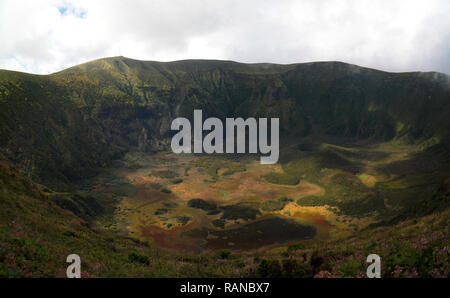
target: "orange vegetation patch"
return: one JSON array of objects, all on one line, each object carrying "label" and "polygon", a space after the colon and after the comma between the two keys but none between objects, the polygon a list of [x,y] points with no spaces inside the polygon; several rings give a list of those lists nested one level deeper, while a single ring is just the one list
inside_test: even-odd
[{"label": "orange vegetation patch", "polygon": [[161,191],[150,188],[147,184],[141,183],[136,183],[134,187],[138,188],[138,192],[136,196],[133,198],[140,202],[153,203],[163,200],[167,200],[173,196],[172,194],[162,193]]},{"label": "orange vegetation patch", "polygon": [[293,216],[295,217],[313,222],[316,227],[320,227],[320,229],[318,229],[318,236],[321,238],[328,238],[329,234],[329,231],[332,226],[326,219],[323,215],[317,214],[306,213],[296,212]]},{"label": "orange vegetation patch", "polygon": [[296,198],[307,195],[321,195],[324,191],[319,187],[304,181],[299,184],[294,186],[271,184],[261,179],[261,172],[250,170],[246,172],[237,173],[229,177],[220,177],[219,181],[213,182],[204,182],[205,176],[201,175],[194,175],[184,178],[184,182],[180,184],[171,186],[171,190],[180,198],[186,200],[192,198],[202,198],[212,200],[219,202],[229,202],[247,200],[256,200],[273,199],[279,197],[286,196]]},{"label": "orange vegetation patch", "polygon": [[159,183],[164,181],[164,179],[157,177],[153,176],[145,175],[141,173],[130,173],[125,176],[125,177],[134,184],[140,184],[147,183],[145,184],[154,183]]},{"label": "orange vegetation patch", "polygon": [[200,250],[198,246],[193,244],[190,244],[185,241],[180,240],[179,234],[183,231],[190,229],[194,225],[194,221],[184,226],[175,227],[169,230],[154,225],[145,227],[142,228],[142,237],[152,238],[160,246],[166,248],[182,251],[188,251],[192,250],[196,251]]}]

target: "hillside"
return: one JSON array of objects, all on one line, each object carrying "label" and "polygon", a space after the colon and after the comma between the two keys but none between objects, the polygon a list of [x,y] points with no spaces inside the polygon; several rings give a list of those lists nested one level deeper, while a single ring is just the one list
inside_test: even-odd
[{"label": "hillside", "polygon": [[205,116],[229,117],[279,117],[283,142],[314,134],[382,141],[397,139],[407,142],[447,142],[450,124],[447,116],[449,112],[450,85],[448,76],[437,73],[388,73],[337,62],[326,62],[288,65],[256,64],[243,64],[227,61],[189,60],[165,63],[140,61],[120,57],[113,57],[90,62],[47,76],[39,76],[0,70],[0,151],[33,179],[58,189],[66,189],[69,182],[92,174],[95,169],[131,150],[151,152],[167,149],[170,134],[169,127],[171,120],[179,115],[192,118],[193,108],[202,109]]},{"label": "hillside", "polygon": [[[365,255],[378,252],[383,260],[384,276],[448,277],[449,238],[450,146],[450,76],[439,73],[390,73],[338,62],[320,62],[284,65],[266,64],[244,64],[230,61],[192,60],[169,62],[140,61],[122,57],[112,57],[89,62],[49,75],[36,75],[0,70],[0,276],[65,276],[65,257],[70,253],[79,253],[83,260],[85,276],[206,277],[294,277],[361,276],[365,271]],[[252,155],[175,155],[170,150],[170,122],[177,117],[193,118],[193,109],[203,109],[203,117],[280,117],[280,161],[274,165],[261,165]]]},{"label": "hillside", "polygon": [[336,277],[363,276],[366,266],[364,260],[366,255],[377,250],[382,258],[384,277],[448,277],[449,217],[449,210],[422,218],[406,221],[391,227],[384,227],[366,231],[348,239],[331,242],[325,245],[321,243],[308,247],[303,244],[293,245],[270,252],[253,254],[237,254],[226,251],[180,254],[163,250],[132,238],[121,236],[91,227],[88,223],[73,214],[58,207],[49,200],[35,184],[14,169],[5,159],[0,158],[0,277],[65,277],[66,260],[67,254],[76,253],[82,256],[82,277],[286,277]]}]

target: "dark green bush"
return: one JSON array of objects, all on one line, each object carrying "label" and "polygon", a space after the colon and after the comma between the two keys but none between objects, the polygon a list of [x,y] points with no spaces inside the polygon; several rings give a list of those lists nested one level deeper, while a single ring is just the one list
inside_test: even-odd
[{"label": "dark green bush", "polygon": [[273,278],[282,277],[282,269],[278,260],[272,259],[266,260],[268,259],[263,259],[258,266],[257,270],[257,274],[259,277],[266,278]]},{"label": "dark green bush", "polygon": [[192,199],[188,201],[187,206],[188,204],[188,207],[200,209],[207,211],[217,210],[216,209],[217,207],[215,203],[211,202],[208,202],[202,199],[198,198],[194,199]]},{"label": "dark green bush", "polygon": [[308,273],[307,266],[303,263],[298,262],[296,259],[292,259],[291,258],[287,259],[283,259],[282,262],[282,269],[283,277],[292,278],[304,277],[308,277]]},{"label": "dark green bush", "polygon": [[261,177],[264,179],[269,183],[287,185],[295,185],[299,183],[300,181],[301,180],[296,177],[285,173],[278,173],[272,172]]},{"label": "dark green bush", "polygon": [[316,206],[320,206],[324,205],[323,201],[322,203],[319,197],[315,196],[306,196],[301,198],[296,201],[296,204],[300,206],[312,206],[312,207]]},{"label": "dark green bush", "polygon": [[256,216],[260,214],[259,210],[252,207],[241,204],[237,204],[235,205],[224,206],[220,208],[224,211],[224,212],[221,218],[224,219],[234,220],[238,219],[242,219],[247,220],[256,218]]},{"label": "dark green bush", "polygon": [[130,252],[128,255],[128,259],[130,262],[139,263],[143,264],[148,265],[150,264],[150,260],[149,257],[143,254],[141,254],[137,252]]},{"label": "dark green bush", "polygon": [[223,250],[218,250],[216,253],[219,258],[224,259],[228,259],[231,255],[231,251],[230,251],[226,249],[221,249]]},{"label": "dark green bush", "polygon": [[157,209],[154,213],[154,215],[159,215],[166,214],[168,211],[168,209],[164,208],[161,208]]},{"label": "dark green bush", "polygon": [[293,252],[297,250],[301,250],[306,248],[306,245],[303,243],[298,243],[290,245],[289,245],[287,249],[288,252]]},{"label": "dark green bush", "polygon": [[172,192],[170,189],[166,188],[162,188],[161,191],[161,192],[169,194]]},{"label": "dark green bush", "polygon": [[261,209],[265,211],[278,211],[283,209],[286,205],[287,204],[293,200],[285,197],[277,200],[270,200],[264,201],[261,205]]},{"label": "dark green bush", "polygon": [[216,219],[212,221],[212,223],[215,227],[224,228],[225,226],[225,220],[221,219]]},{"label": "dark green bush", "polygon": [[177,222],[183,224],[181,225],[185,225],[189,222],[190,218],[191,217],[183,216],[180,216],[176,217]]},{"label": "dark green bush", "polygon": [[176,178],[178,176],[176,172],[168,170],[160,170],[156,171],[152,171],[149,175],[150,176],[156,176],[162,178]]},{"label": "dark green bush", "polygon": [[175,178],[171,180],[171,183],[174,184],[178,184],[183,182],[183,179],[179,178]]},{"label": "dark green bush", "polygon": [[264,278],[272,278],[285,277],[289,278],[300,277],[310,277],[308,266],[305,264],[297,261],[299,260],[295,259],[288,258],[281,260],[281,265],[279,260],[275,259],[265,259],[261,261],[257,269],[257,276]]}]

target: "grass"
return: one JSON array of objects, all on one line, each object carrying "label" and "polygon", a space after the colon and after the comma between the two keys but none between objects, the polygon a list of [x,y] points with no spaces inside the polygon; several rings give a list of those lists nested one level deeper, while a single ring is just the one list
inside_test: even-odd
[{"label": "grass", "polygon": [[306,196],[297,200],[296,203],[300,206],[320,206],[325,205],[321,202],[321,198],[316,196]]},{"label": "grass", "polygon": [[265,211],[279,211],[283,209],[288,203],[293,201],[292,199],[288,198],[281,198],[277,200],[268,200],[261,203],[261,209]]},{"label": "grass", "polygon": [[[280,165],[267,167],[244,160],[246,172],[237,172],[232,175],[222,175],[226,169],[225,160],[210,156],[182,157],[173,157],[162,153],[160,162],[152,165],[152,171],[166,171],[168,161],[181,164],[180,171],[190,168],[189,176],[185,176],[180,184],[171,184],[171,180],[163,180],[152,177],[145,177],[133,174],[134,179],[146,181],[151,180],[162,188],[167,187],[172,191],[171,200],[184,200],[188,202],[171,208],[169,216],[156,218],[151,215],[160,208],[160,204],[165,198],[161,197],[157,199],[151,195],[155,203],[147,203],[141,208],[142,198],[130,205],[132,212],[124,209],[122,221],[133,218],[129,227],[135,237],[145,238],[142,234],[141,227],[155,225],[164,229],[164,233],[168,233],[171,228],[179,225],[176,217],[183,216],[197,219],[190,222],[190,229],[215,227],[219,228],[240,225],[246,221],[256,220],[260,216],[275,214],[296,218],[308,224],[318,225],[321,237],[328,238],[347,236],[374,223],[389,219],[393,215],[398,213],[399,203],[392,205],[394,198],[386,199],[383,192],[392,191],[394,184],[374,168],[368,168],[363,172],[355,174],[349,165],[366,163],[380,168],[382,159],[389,164],[399,160],[390,153],[380,153],[397,147],[354,147],[350,149],[336,145],[322,144],[306,148],[303,146],[299,149],[292,145],[293,151],[283,155],[289,158]],[[268,173],[284,173],[293,176],[304,176],[302,182],[294,186],[282,184],[270,184],[260,178]],[[330,222],[333,228],[322,228],[323,223],[314,221],[314,214],[324,216],[325,220]],[[377,186],[370,187],[365,182],[376,176],[376,185],[386,184],[384,190]],[[212,177],[206,169],[211,166],[217,177],[205,183],[205,177]],[[406,198],[410,196],[404,189],[409,189],[407,183],[397,190]],[[331,159],[330,168],[322,168],[322,164]],[[313,218],[303,217],[303,214],[313,214]],[[207,198],[190,201],[192,197]],[[347,158],[348,162],[338,161]],[[402,197],[396,194],[395,200]],[[203,210],[207,212],[199,212],[195,209]],[[340,156],[336,163],[336,155]],[[311,186],[310,181],[317,184]],[[236,165],[236,161],[230,163]]]},{"label": "grass", "polygon": [[300,181],[301,180],[296,177],[285,173],[271,173],[264,175],[261,177],[267,181],[267,182],[275,184],[288,185],[297,185]]},{"label": "grass", "polygon": [[[150,172],[149,176],[154,176],[162,178],[173,178],[171,179],[177,178],[178,174],[176,172],[169,170],[156,170],[158,171],[154,171]],[[174,181],[173,179],[172,181]]]}]

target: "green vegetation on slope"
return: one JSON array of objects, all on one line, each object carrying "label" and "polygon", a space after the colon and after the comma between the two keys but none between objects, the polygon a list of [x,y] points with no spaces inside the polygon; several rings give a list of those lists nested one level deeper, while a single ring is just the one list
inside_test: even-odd
[{"label": "green vegetation on slope", "polygon": [[[450,92],[447,75],[434,73],[388,73],[336,62],[311,63],[286,65],[246,64],[224,61],[191,60],[166,63],[134,60],[122,57],[115,57],[93,61],[47,76],[39,76],[0,70],[0,151],[17,166],[35,180],[58,190],[67,190],[71,182],[94,174],[96,170],[129,150],[152,152],[167,148],[170,143],[170,124],[173,118],[181,116],[191,119],[194,108],[203,110],[204,117],[279,117],[282,140],[310,135],[313,127],[315,131],[334,136],[379,140],[399,138],[409,141],[432,139],[447,140],[450,124],[448,117]],[[230,169],[227,174],[244,169]]]}]

